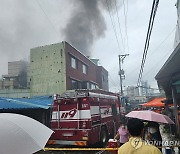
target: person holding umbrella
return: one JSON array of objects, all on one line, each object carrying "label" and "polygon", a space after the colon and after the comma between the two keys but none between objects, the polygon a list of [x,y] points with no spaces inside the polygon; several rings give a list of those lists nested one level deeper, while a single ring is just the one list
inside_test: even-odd
[{"label": "person holding umbrella", "polygon": [[148,144],[145,143],[142,139],[142,138],[144,131],[144,126],[143,122],[140,119],[132,118],[128,120],[127,127],[128,131],[130,135],[130,137],[129,141],[122,145],[118,150],[118,154],[161,154],[161,151],[156,147],[152,145]]},{"label": "person holding umbrella", "polygon": [[161,123],[170,124],[174,124],[174,122],[166,115],[160,114],[153,111],[145,110],[141,110],[143,111],[132,111],[130,112],[126,115],[124,116],[131,118],[136,118],[141,119],[147,121],[152,121]]},{"label": "person holding umbrella", "polygon": [[[152,141],[152,143],[158,143],[158,147],[159,145],[161,148],[162,144],[162,139],[159,129],[159,124],[156,122],[148,122],[147,127],[148,127],[147,131],[148,129],[147,135],[147,139],[150,141]],[[162,151],[162,150],[160,147],[159,149]]]}]

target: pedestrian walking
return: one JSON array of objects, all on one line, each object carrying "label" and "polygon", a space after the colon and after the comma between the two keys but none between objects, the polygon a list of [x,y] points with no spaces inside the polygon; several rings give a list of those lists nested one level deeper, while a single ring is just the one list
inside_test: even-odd
[{"label": "pedestrian walking", "polygon": [[118,147],[122,146],[122,145],[128,141],[128,136],[127,125],[126,127],[125,123],[122,123],[118,130],[117,134],[115,135],[114,139],[118,140]]},{"label": "pedestrian walking", "polygon": [[118,150],[118,154],[161,154],[161,151],[156,147],[152,145],[148,144],[145,143],[142,139],[142,138],[144,131],[144,125],[142,121],[140,119],[132,118],[133,119],[129,119],[127,125],[127,129],[130,135],[129,141],[122,145]]}]

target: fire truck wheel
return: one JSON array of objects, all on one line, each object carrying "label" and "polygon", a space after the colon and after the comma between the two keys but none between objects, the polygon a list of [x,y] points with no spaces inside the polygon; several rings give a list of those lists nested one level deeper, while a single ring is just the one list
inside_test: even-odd
[{"label": "fire truck wheel", "polygon": [[101,144],[104,145],[108,139],[108,137],[107,132],[105,128],[103,128],[101,129],[100,138]]}]

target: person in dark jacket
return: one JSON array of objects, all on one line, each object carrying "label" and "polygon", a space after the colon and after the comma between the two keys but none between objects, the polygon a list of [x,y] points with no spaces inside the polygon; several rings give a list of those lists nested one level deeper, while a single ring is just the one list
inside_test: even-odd
[{"label": "person in dark jacket", "polygon": [[[162,145],[162,139],[159,128],[159,124],[156,122],[148,122],[147,126],[148,128],[148,137],[149,141],[155,145],[156,146],[161,147]],[[160,147],[159,149],[162,151],[162,150]]]}]

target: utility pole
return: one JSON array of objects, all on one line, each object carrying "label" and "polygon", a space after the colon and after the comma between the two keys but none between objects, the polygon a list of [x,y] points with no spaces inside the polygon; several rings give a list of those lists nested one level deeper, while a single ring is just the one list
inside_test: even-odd
[{"label": "utility pole", "polygon": [[122,68],[122,64],[126,56],[129,56],[129,54],[125,54],[123,55],[118,55],[119,57],[119,69],[120,83],[120,89],[121,97],[123,97],[124,96],[123,91],[123,87],[122,80],[125,79],[124,70]]}]

